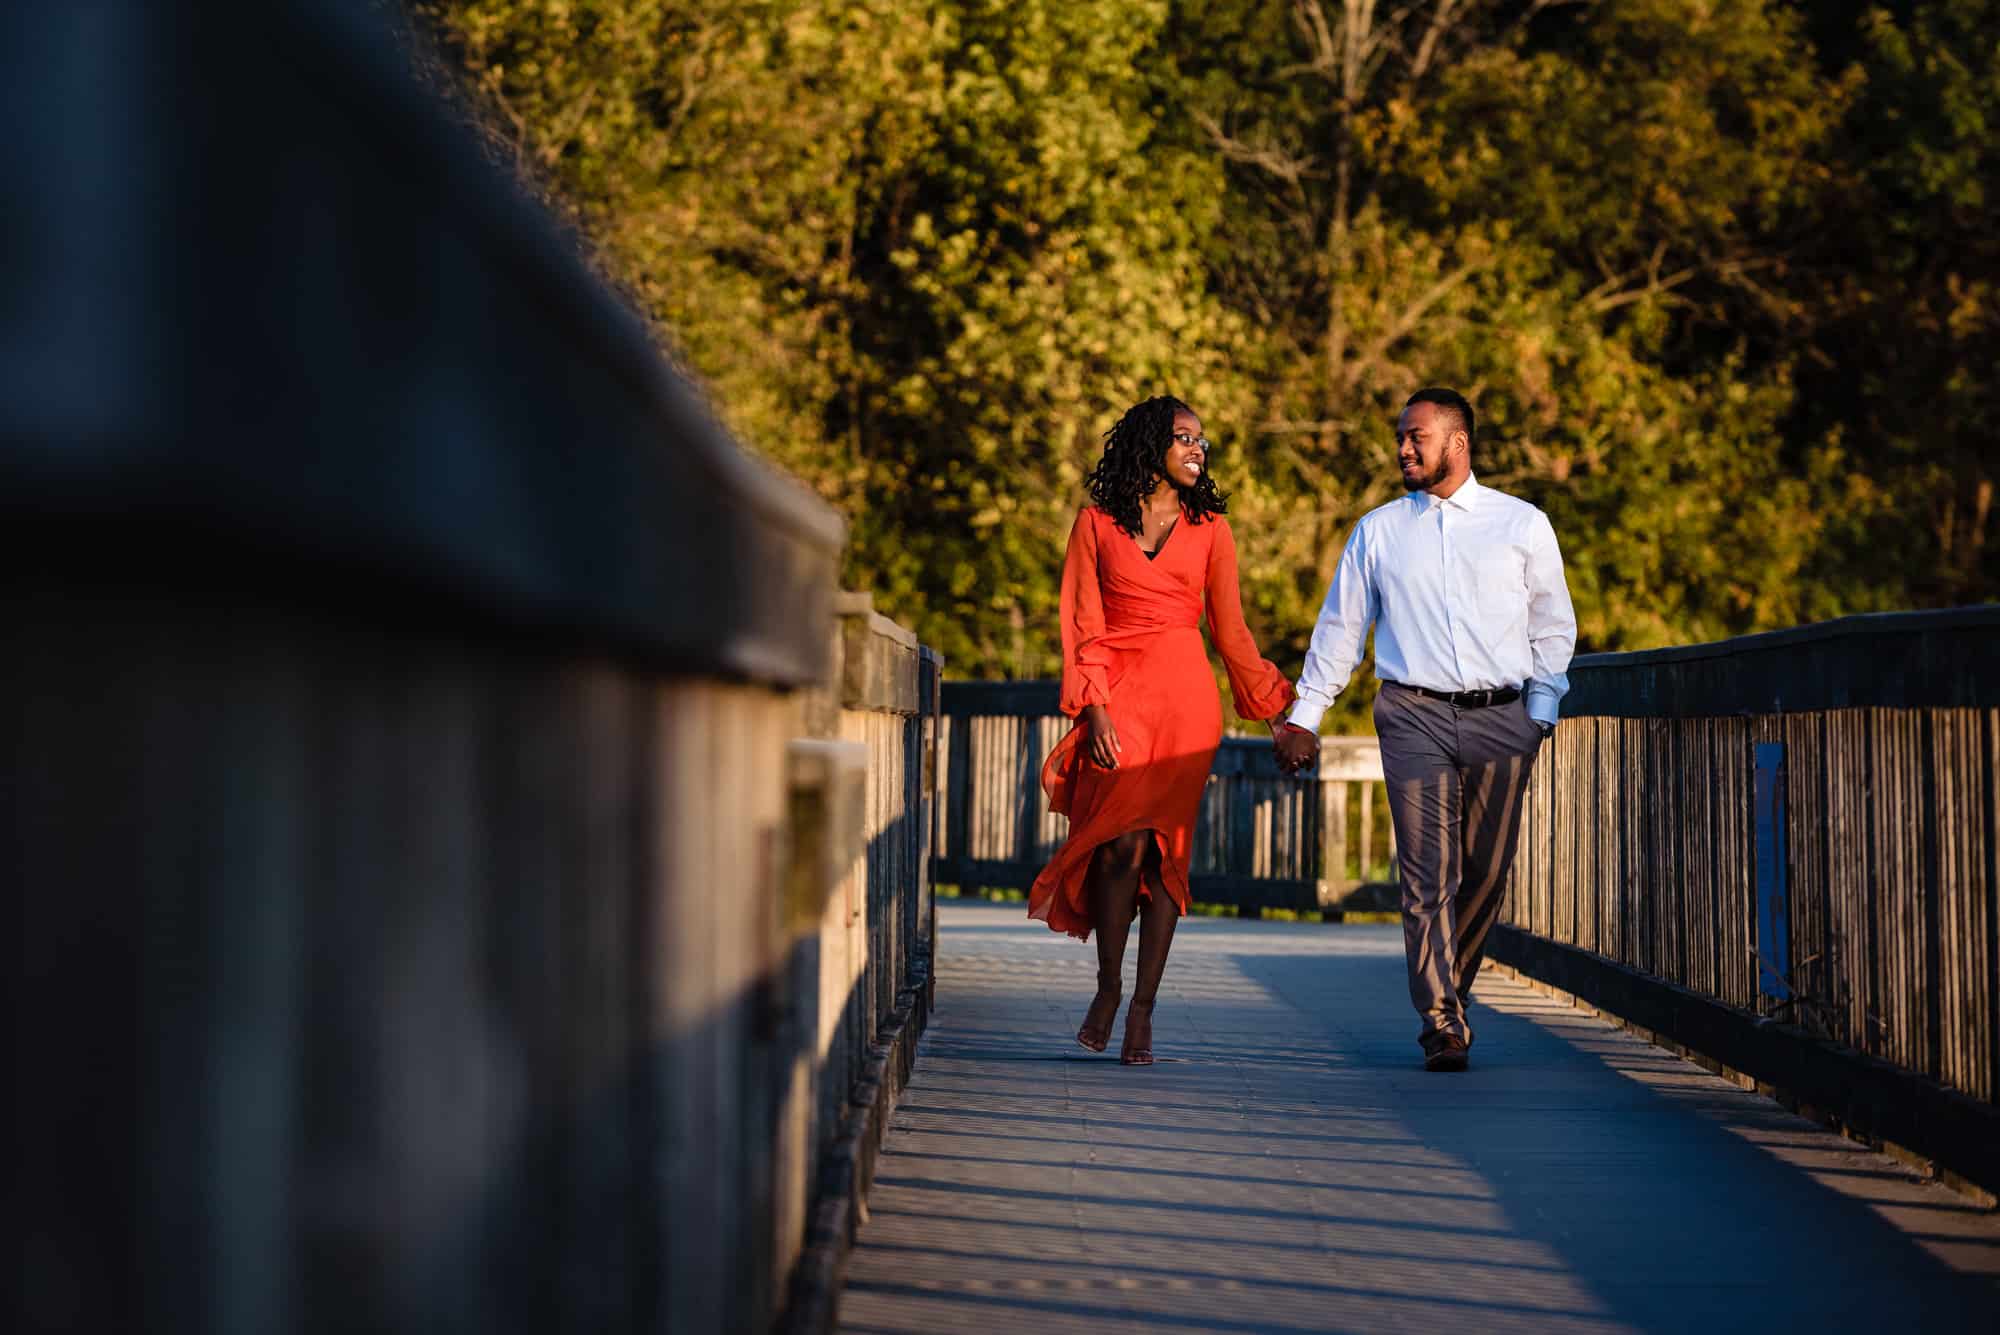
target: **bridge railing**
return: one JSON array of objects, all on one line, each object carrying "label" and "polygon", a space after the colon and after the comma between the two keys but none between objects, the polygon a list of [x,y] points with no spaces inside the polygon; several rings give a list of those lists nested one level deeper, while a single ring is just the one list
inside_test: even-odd
[{"label": "bridge railing", "polygon": [[1873,1137],[1901,1144],[1991,1189],[2000,1186],[2000,1119],[1993,1118],[2000,1061],[2000,910],[1995,833],[2000,815],[2000,607],[1872,615],[1706,645],[1576,659],[1564,718],[1535,772],[1522,844],[1492,955]]},{"label": "bridge railing", "polygon": [[286,0],[248,7],[138,1],[10,12],[0,66],[21,122],[5,143],[12,292],[0,324],[0,598],[8,633],[0,664],[0,880],[14,947],[6,973],[12,1154],[4,1221],[30,1257],[0,1302],[9,1330],[766,1331],[792,1303],[798,1325],[825,1324],[833,1268],[930,991],[927,865],[937,660],[837,587],[843,526],[823,504],[746,456],[661,358],[654,338],[411,79],[379,20],[394,8]]},{"label": "bridge railing", "polygon": [[[1225,738],[1218,750],[1197,820],[1190,869],[1191,892],[1198,901],[1226,905],[1252,915],[1265,907],[1337,915],[1349,907],[1380,907],[1380,888],[1395,879],[1395,844],[1382,791],[1379,749],[1372,737],[1325,738],[1315,781],[1303,783],[1279,773],[1268,738]],[[1026,888],[1066,836],[1067,819],[1051,812],[1038,778],[1044,759],[1072,724],[1058,711],[1059,685],[1051,680],[949,682],[943,687],[945,793],[936,872],[939,882],[970,887]],[[1355,897],[1365,886],[1377,889],[1376,898]]]},{"label": "bridge railing", "polygon": [[[774,1234],[784,1246],[772,1273],[792,1276],[788,1328],[821,1330],[831,1323],[841,1262],[854,1237],[891,1107],[911,1074],[916,1045],[935,1000],[935,903],[930,870],[936,818],[941,660],[908,630],[876,612],[868,593],[838,594],[827,684],[804,694],[803,736],[790,744],[790,859],[784,895],[784,933],[791,947],[775,1010],[795,1023],[801,1038],[787,1046],[795,1067],[780,1084],[786,1091],[814,1090],[810,1106],[794,1096],[788,1115],[801,1122],[782,1139],[796,1162],[781,1162],[772,1176],[786,1192],[774,1216]],[[712,816],[726,823],[731,793],[717,791]],[[812,1201],[810,1220],[796,1213]]]}]

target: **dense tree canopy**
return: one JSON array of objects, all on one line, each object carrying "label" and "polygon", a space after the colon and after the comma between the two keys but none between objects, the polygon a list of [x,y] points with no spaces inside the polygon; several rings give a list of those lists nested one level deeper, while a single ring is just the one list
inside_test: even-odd
[{"label": "dense tree canopy", "polygon": [[1545,506],[1564,542],[1586,650],[1698,640],[1864,609],[1991,600],[2000,589],[2000,544],[1991,543],[2000,254],[1992,192],[2000,162],[2000,0],[1933,0],[1862,10],[1760,0],[575,0],[419,0],[496,140],[579,225],[602,266],[649,314],[743,438],[811,483],[850,517],[849,578],[944,651],[956,675],[1045,675],[1055,667],[1055,570],[1101,434],[1131,401],[1171,391],[1201,410],[1242,548],[1249,615],[1273,658],[1294,669],[1348,525],[1399,489],[1388,424],[1419,384],[1454,384],[1478,405],[1480,475]]}]

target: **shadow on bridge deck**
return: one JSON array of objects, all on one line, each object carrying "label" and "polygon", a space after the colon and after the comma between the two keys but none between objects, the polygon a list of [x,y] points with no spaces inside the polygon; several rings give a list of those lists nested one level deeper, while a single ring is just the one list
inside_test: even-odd
[{"label": "shadow on bridge deck", "polygon": [[840,1310],[846,1331],[1767,1330],[1771,1328],[1991,1330],[2000,1311],[2000,1216],[1636,1038],[1492,974],[1481,979],[1473,1069],[1460,1077],[1420,1070],[1396,929],[1188,919],[1178,938],[1156,1024],[1161,1065],[1143,1070],[1083,1052],[1070,1039],[1092,988],[1092,951],[1022,918],[1019,905],[941,908],[940,1006],[914,1080],[893,1120]]}]

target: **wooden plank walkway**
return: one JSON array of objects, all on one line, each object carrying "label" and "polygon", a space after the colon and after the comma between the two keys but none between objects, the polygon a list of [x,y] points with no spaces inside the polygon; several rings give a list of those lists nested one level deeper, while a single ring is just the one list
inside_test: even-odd
[{"label": "wooden plank walkway", "polygon": [[1158,1012],[1155,1068],[1127,1068],[1076,1048],[1070,1038],[1091,992],[1092,950],[1024,919],[1019,905],[942,904],[939,1007],[913,1083],[894,1117],[840,1310],[845,1331],[1466,1331],[1993,1330],[2000,1327],[2000,1215],[1602,1022],[1490,973],[1480,982],[1473,1070],[1453,1077],[1420,1070],[1396,928],[1192,919],[1183,924]]}]

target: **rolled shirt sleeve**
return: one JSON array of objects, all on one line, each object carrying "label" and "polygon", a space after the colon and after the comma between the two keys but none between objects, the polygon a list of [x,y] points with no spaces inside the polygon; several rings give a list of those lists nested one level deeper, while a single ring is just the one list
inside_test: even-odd
[{"label": "rolled shirt sleeve", "polygon": [[1537,509],[1527,543],[1528,629],[1532,669],[1524,690],[1527,712],[1539,724],[1554,725],[1559,717],[1560,701],[1569,688],[1567,669],[1573,655],[1576,637],[1576,623],[1557,538],[1546,516]]}]

